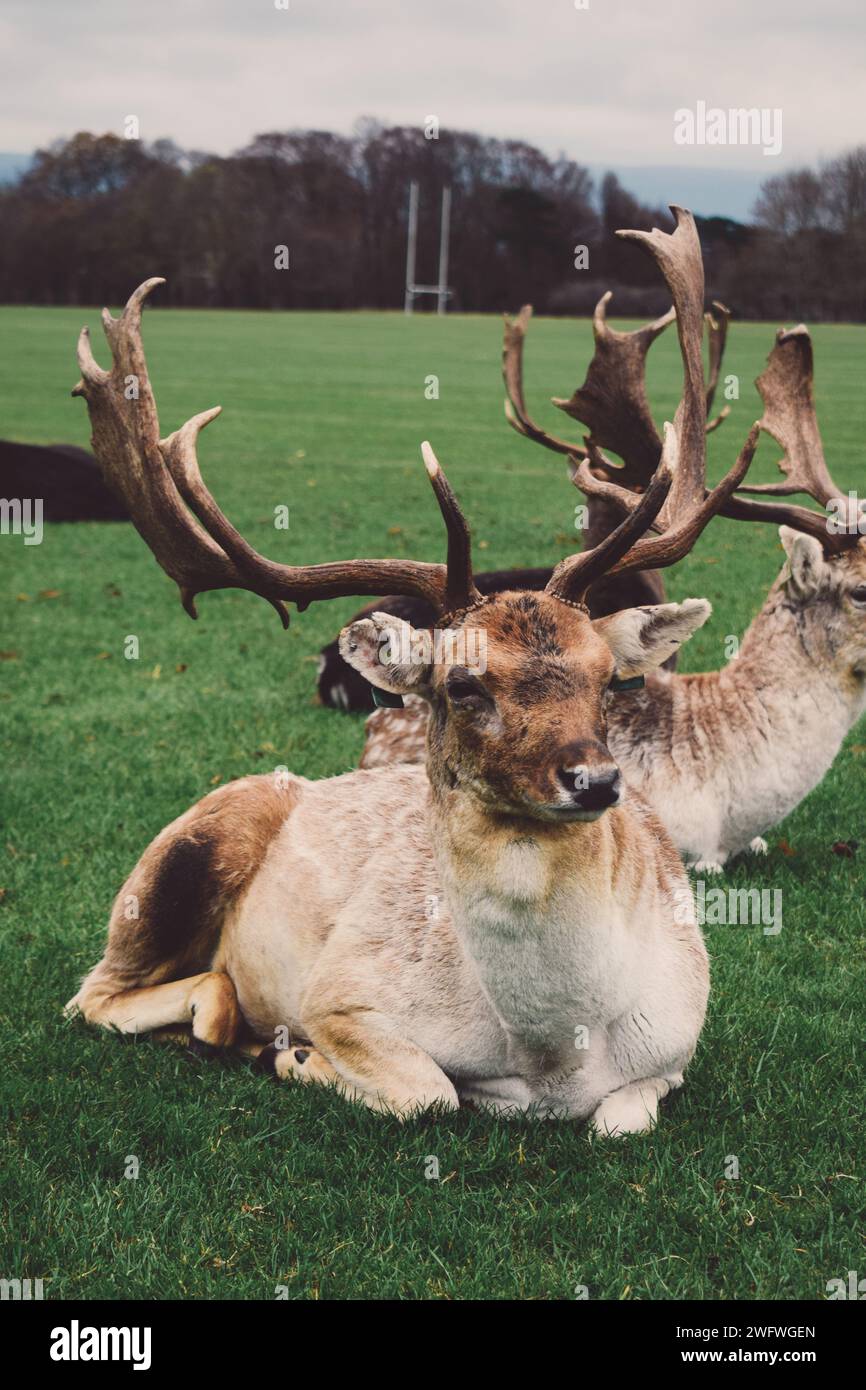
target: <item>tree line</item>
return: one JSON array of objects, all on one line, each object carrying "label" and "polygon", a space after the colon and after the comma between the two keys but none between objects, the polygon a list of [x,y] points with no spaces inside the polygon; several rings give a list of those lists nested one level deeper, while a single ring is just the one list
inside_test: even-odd
[{"label": "tree line", "polygon": [[[562,156],[553,160],[528,143],[448,130],[437,133],[364,121],[350,138],[315,130],[265,133],[228,158],[182,149],[168,139],[151,143],[83,132],[38,151],[29,169],[0,192],[0,300],[9,303],[89,304],[122,302],[135,284],[158,271],[169,281],[160,302],[177,305],[261,308],[399,308],[403,299],[409,181],[417,180],[422,191],[416,278],[431,284],[437,277],[440,195],[445,184],[453,191],[450,272],[453,308],[466,312],[506,311],[530,299],[541,313],[586,314],[605,289],[614,289],[618,314],[652,315],[668,307],[647,257],[612,235],[618,227],[672,227],[667,210],[645,206],[630,195],[611,172],[596,184],[583,166]],[[750,225],[722,217],[698,219],[707,267],[708,296],[723,299],[741,318],[866,320],[866,145],[828,163],[772,177],[763,184]]]}]

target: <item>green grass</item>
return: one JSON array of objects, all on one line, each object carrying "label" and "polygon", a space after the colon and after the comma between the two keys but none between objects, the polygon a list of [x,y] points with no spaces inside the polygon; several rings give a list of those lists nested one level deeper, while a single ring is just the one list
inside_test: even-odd
[{"label": "green grass", "polygon": [[[402,1127],[314,1089],[277,1087],[238,1062],[205,1063],[173,1048],[97,1035],[61,1021],[60,1008],[101,952],[109,905],[123,878],[157,830],[219,781],[283,764],[314,778],[350,769],[362,745],[362,723],[314,704],[315,653],[356,604],[315,605],[283,634],[269,606],[244,593],[203,596],[195,625],[131,527],[87,524],[48,527],[41,547],[3,536],[1,707],[4,766],[0,999],[4,1152],[0,1182],[0,1277],[44,1277],[51,1297],[272,1298],[279,1283],[297,1298],[570,1298],[584,1284],[593,1298],[822,1298],[828,1278],[866,1268],[863,1232],[863,860],[834,857],[832,842],[862,836],[866,796],[863,728],[854,734],[825,782],[773,837],[768,861],[732,870],[731,882],[784,890],[784,931],[770,939],[757,927],[708,928],[714,983],[708,1023],[684,1090],[653,1136],[595,1144],[569,1124],[506,1123],[467,1112]],[[155,311],[146,318],[146,341],[164,432],[218,401],[226,413],[201,439],[202,469],[223,506],[256,546],[287,562],[382,554],[440,558],[443,538],[417,450],[430,437],[473,521],[478,566],[553,562],[567,551],[577,496],[564,481],[562,462],[509,432],[502,419],[496,319]],[[95,310],[2,309],[0,436],[88,443],[85,406],[70,399],[77,329]],[[707,595],[716,615],[683,652],[686,670],[720,666],[726,635],[745,630],[782,559],[773,531],[717,522],[668,582],[672,596]],[[864,327],[817,328],[818,398],[828,453],[843,485],[862,481]],[[587,323],[538,321],[527,346],[527,391],[540,416],[560,430],[567,421],[543,401],[571,391],[591,351]],[[773,339],[770,326],[735,325],[726,370],[740,374],[743,397],[710,445],[714,477],[728,464],[759,409],[751,384]],[[673,413],[680,378],[674,338],[653,348],[650,380],[659,419]],[[774,448],[762,443],[756,476],[771,478]],[[291,507],[291,531],[273,529],[273,507]],[[139,636],[140,660],[124,660],[124,638]],[[439,375],[440,400],[425,400],[424,378]],[[138,1180],[123,1178],[127,1154],[141,1159]],[[739,1156],[740,1180],[725,1180],[726,1156]],[[426,1156],[438,1157],[441,1181],[425,1180]]]}]

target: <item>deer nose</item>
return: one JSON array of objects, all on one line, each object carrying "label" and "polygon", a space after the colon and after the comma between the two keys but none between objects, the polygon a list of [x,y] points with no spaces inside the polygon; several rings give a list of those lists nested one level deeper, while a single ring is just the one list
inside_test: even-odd
[{"label": "deer nose", "polygon": [[620,771],[614,764],[594,770],[584,766],[561,767],[557,773],[559,782],[569,793],[575,805],[584,810],[603,810],[617,804],[620,799],[622,786]]}]

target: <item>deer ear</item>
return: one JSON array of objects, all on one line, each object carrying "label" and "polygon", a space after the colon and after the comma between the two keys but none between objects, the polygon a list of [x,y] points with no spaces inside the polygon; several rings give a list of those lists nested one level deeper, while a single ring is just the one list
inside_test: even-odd
[{"label": "deer ear", "polygon": [[432,634],[430,630],[416,629],[395,615],[376,611],[370,618],[358,620],[342,630],[339,640],[340,652],[345,661],[377,688],[396,694],[414,694],[423,696],[428,693],[432,672]]},{"label": "deer ear", "polygon": [[784,579],[795,598],[806,600],[813,598],[821,587],[827,567],[823,549],[818,539],[782,525],[779,529],[780,538],[788,560]]},{"label": "deer ear", "polygon": [[607,641],[616,662],[615,675],[622,680],[639,676],[662,665],[710,616],[712,609],[708,601],[701,599],[687,599],[682,602],[627,609],[594,621],[595,630]]}]

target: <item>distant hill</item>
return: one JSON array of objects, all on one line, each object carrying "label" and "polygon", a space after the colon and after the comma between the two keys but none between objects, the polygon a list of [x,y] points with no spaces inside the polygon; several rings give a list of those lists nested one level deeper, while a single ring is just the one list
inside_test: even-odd
[{"label": "distant hill", "polygon": [[32,154],[19,154],[7,152],[0,152],[0,184],[6,184],[14,181],[16,177],[28,167],[32,161]]}]

